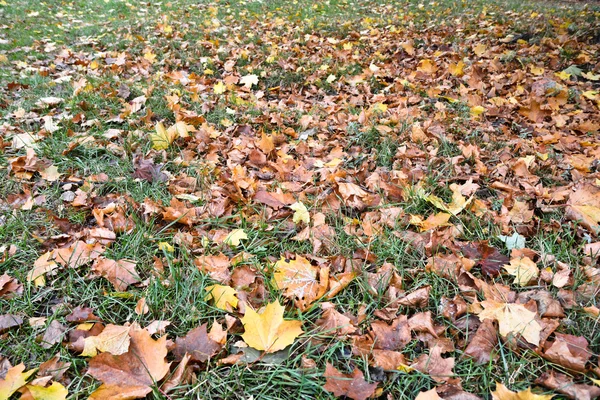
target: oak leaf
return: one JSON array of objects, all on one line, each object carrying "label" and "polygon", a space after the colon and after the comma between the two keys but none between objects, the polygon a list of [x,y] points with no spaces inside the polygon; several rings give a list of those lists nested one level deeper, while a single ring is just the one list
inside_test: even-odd
[{"label": "oak leaf", "polygon": [[344,374],[328,363],[327,363],[324,377],[326,378],[326,382],[323,387],[326,391],[331,392],[337,397],[345,396],[354,400],[365,400],[373,395],[377,387],[377,383],[368,383],[364,378],[364,373],[357,368],[355,368],[352,374]]},{"label": "oak leaf", "polygon": [[166,335],[157,340],[152,339],[149,333],[144,329],[130,331],[131,342],[128,352],[120,355],[113,355],[109,353],[101,353],[90,360],[88,373],[104,383],[89,397],[90,400],[117,399],[124,400],[142,398],[152,391],[151,386],[162,379],[169,371],[170,364],[164,360],[167,354]]},{"label": "oak leaf", "polygon": [[301,326],[303,322],[296,320],[283,320],[284,307],[276,301],[272,303],[269,303],[261,313],[256,312],[250,307],[246,307],[246,314],[240,319],[246,331],[242,336],[243,339],[250,347],[270,353],[283,349],[294,342],[295,339],[303,332]]}]

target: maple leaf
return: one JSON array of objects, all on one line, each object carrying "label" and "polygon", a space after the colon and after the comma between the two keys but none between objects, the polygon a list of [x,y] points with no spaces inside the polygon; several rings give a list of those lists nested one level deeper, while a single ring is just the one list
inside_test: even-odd
[{"label": "maple leaf", "polygon": [[497,382],[495,391],[491,392],[493,400],[548,400],[552,399],[555,395],[541,395],[535,394],[531,392],[531,388],[522,391],[514,392],[510,390],[502,384]]},{"label": "maple leaf", "polygon": [[125,291],[129,285],[139,282],[139,277],[135,269],[136,263],[132,261],[124,260],[114,260],[103,258],[94,263],[92,270],[109,280],[117,291]]},{"label": "maple leaf", "polygon": [[206,323],[189,331],[185,337],[180,337],[176,338],[176,342],[173,351],[174,356],[177,360],[181,360],[187,354],[191,356],[190,360],[194,362],[198,362],[202,363],[207,361],[222,349],[223,344],[212,339],[207,331],[207,325]]},{"label": "maple leaf", "polygon": [[300,222],[304,222],[305,224],[309,224],[310,220],[310,215],[305,205],[301,202],[297,202],[293,204],[289,207],[294,211],[293,220],[293,222],[297,224]]},{"label": "maple leaf", "polygon": [[329,363],[327,363],[324,375],[326,382],[323,389],[339,397],[344,396],[354,400],[365,400],[373,395],[377,387],[377,383],[368,383],[364,378],[364,373],[357,368],[355,368],[352,374],[343,374]]},{"label": "maple leaf", "polygon": [[230,310],[233,308],[237,308],[238,304],[237,291],[233,288],[223,285],[216,284],[214,285],[208,286],[204,289],[207,293],[205,297],[206,301],[213,300],[216,307],[223,310]]},{"label": "maple leaf", "polygon": [[52,384],[46,387],[37,385],[27,385],[26,388],[31,396],[35,400],[65,400],[68,394],[68,390],[64,386],[58,382],[53,382]]},{"label": "maple leaf", "polygon": [[[325,295],[329,281],[329,270],[327,267],[319,268],[312,266],[308,260],[300,256],[296,256],[296,260],[287,261],[282,258],[275,264],[273,278],[274,285],[281,289],[285,289],[284,296],[304,300],[300,303],[303,309],[319,298]],[[319,274],[319,278],[317,280],[317,274]]]},{"label": "maple leaf", "polygon": [[213,86],[213,92],[218,95],[221,94],[222,94],[226,91],[226,87],[224,83],[221,81],[218,82],[218,83]]},{"label": "maple leaf", "polygon": [[294,342],[294,341],[303,331],[301,327],[302,322],[297,320],[283,320],[284,307],[276,301],[267,305],[261,313],[258,313],[250,307],[246,307],[246,314],[241,319],[245,332],[241,335],[243,339],[250,347],[272,353],[283,349]]},{"label": "maple leaf", "polygon": [[474,242],[461,247],[461,249],[465,256],[474,261],[480,266],[483,273],[492,276],[498,276],[501,267],[509,263],[510,259],[499,252],[499,250],[493,247],[488,245],[487,241],[480,241],[478,242]]},{"label": "maple leaf", "polygon": [[437,208],[443,211],[445,211],[453,215],[456,215],[462,211],[473,199],[472,195],[468,200],[462,195],[460,185],[453,184],[449,187],[452,191],[452,201],[448,204],[444,203],[442,199],[432,194],[427,196],[426,200],[433,204]]},{"label": "maple leaf", "polygon": [[252,74],[241,77],[239,83],[243,85],[248,89],[252,89],[250,88],[254,85],[258,85],[258,76],[253,74]]},{"label": "maple leaf", "polygon": [[515,276],[514,283],[518,284],[521,286],[527,286],[529,282],[538,277],[540,271],[535,262],[533,262],[530,258],[526,257],[513,258],[508,265],[504,265],[503,267],[510,275]]},{"label": "maple leaf", "polygon": [[155,133],[150,135],[150,139],[152,144],[152,148],[156,150],[164,150],[168,148],[173,142],[177,137],[177,130],[167,130],[162,122],[158,122],[155,127]]},{"label": "maple leaf", "polygon": [[27,379],[37,370],[33,369],[26,372],[22,372],[25,370],[25,365],[21,363],[13,367],[9,368],[5,375],[4,379],[0,379],[0,399],[9,399],[13,393],[22,387],[27,383]]},{"label": "maple leaf", "polygon": [[130,327],[126,326],[120,326],[108,324],[100,334],[96,336],[89,336],[84,339],[84,349],[80,356],[89,357],[96,356],[98,352],[107,352],[116,355],[124,354],[128,351],[130,343],[130,339],[129,335]]},{"label": "maple leaf", "polygon": [[434,381],[441,382],[447,382],[453,375],[453,368],[456,360],[453,357],[449,358],[442,358],[441,355],[443,350],[441,346],[436,345],[430,349],[429,354],[423,354],[410,366],[423,373],[429,374]]},{"label": "maple leaf", "polygon": [[480,303],[484,309],[479,315],[480,320],[490,319],[497,320],[499,324],[499,332],[504,337],[513,334],[521,334],[526,341],[537,346],[540,341],[540,334],[542,327],[536,320],[536,313],[528,310],[524,305],[520,304],[498,302],[493,300],[487,300]]},{"label": "maple leaf", "polygon": [[166,335],[157,340],[152,339],[149,333],[143,329],[130,331],[131,342],[128,352],[120,355],[113,355],[109,353],[101,353],[90,360],[88,373],[104,383],[88,398],[92,400],[99,400],[115,398],[124,400],[142,398],[152,391],[151,386],[162,379],[169,371],[170,364],[164,360],[167,354]]},{"label": "maple leaf", "polygon": [[438,394],[436,389],[434,388],[428,391],[420,392],[415,399],[416,400],[443,400]]},{"label": "maple leaf", "polygon": [[224,243],[235,247],[239,246],[241,242],[241,240],[247,240],[248,236],[247,235],[243,229],[234,229],[234,230],[230,232],[224,240]]},{"label": "maple leaf", "polygon": [[593,232],[592,233],[597,234],[600,230],[600,188],[590,185],[585,185],[571,194],[567,203],[566,212],[566,217],[575,221],[580,221],[581,225]]},{"label": "maple leaf", "polygon": [[52,260],[53,256],[53,252],[49,251],[41,255],[34,263],[34,268],[28,273],[27,278],[27,282],[34,282],[35,286],[39,287],[45,285],[45,279],[44,275],[50,272],[59,267],[59,265]]}]

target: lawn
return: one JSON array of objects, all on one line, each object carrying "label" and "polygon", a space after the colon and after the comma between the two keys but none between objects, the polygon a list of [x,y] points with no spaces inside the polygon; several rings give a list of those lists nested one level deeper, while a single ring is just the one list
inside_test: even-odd
[{"label": "lawn", "polygon": [[0,399],[337,399],[592,399],[600,395],[600,4],[591,2],[332,0],[246,1],[0,0]]}]

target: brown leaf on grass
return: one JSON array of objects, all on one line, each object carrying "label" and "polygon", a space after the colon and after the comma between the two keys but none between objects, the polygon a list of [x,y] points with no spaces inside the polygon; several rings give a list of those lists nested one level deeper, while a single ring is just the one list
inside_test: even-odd
[{"label": "brown leaf on grass", "polygon": [[78,241],[69,246],[57,249],[54,252],[54,257],[55,261],[65,267],[74,268],[84,265],[98,258],[104,251],[104,247],[99,244],[88,244],[82,241]]},{"label": "brown leaf on grass", "polygon": [[340,313],[332,306],[328,308],[325,308],[321,318],[316,321],[316,324],[321,332],[327,335],[332,335],[343,336],[354,333],[357,329],[350,318]]},{"label": "brown leaf on grass", "polygon": [[66,331],[66,327],[62,325],[59,321],[53,320],[46,329],[41,341],[41,347],[47,349],[51,347],[57,343],[60,343],[63,339],[64,335]]},{"label": "brown leaf on grass", "polygon": [[377,387],[377,383],[369,383],[365,381],[363,372],[356,368],[354,370],[351,374],[344,374],[328,363],[327,363],[324,375],[326,382],[323,389],[339,397],[344,396],[354,400],[365,400],[373,395]]},{"label": "brown leaf on grass", "polygon": [[13,278],[5,273],[0,277],[0,298],[4,298],[9,299],[13,298],[13,297],[21,295],[23,291],[23,287],[17,279]]},{"label": "brown leaf on grass", "polygon": [[404,315],[400,315],[389,325],[383,321],[374,321],[371,325],[372,332],[371,335],[373,339],[375,348],[383,350],[402,350],[411,340],[411,335],[407,317]]},{"label": "brown leaf on grass", "polygon": [[505,264],[509,264],[510,258],[500,253],[498,249],[488,245],[487,241],[479,241],[470,243],[461,247],[461,250],[465,256],[476,262],[476,265],[480,266],[483,273],[492,276],[497,276],[500,270]]},{"label": "brown leaf on grass", "polygon": [[540,333],[542,329],[541,325],[536,321],[536,313],[529,310],[522,304],[506,303],[489,300],[485,300],[481,304],[485,310],[479,313],[479,317],[482,321],[488,319],[497,320],[499,324],[499,331],[502,336],[506,338],[507,336],[520,334],[528,342],[536,346],[540,344]]},{"label": "brown leaf on grass", "polygon": [[584,185],[570,195],[565,212],[566,217],[574,221],[579,221],[581,225],[590,230],[593,234],[597,235],[600,230],[600,188],[592,185]]},{"label": "brown leaf on grass", "polygon": [[435,387],[432,389],[427,391],[420,392],[415,399],[416,400],[443,400],[438,394]]},{"label": "brown leaf on grass", "polygon": [[577,384],[573,382],[572,378],[567,375],[550,370],[549,372],[544,372],[535,382],[535,383],[556,391],[559,393],[563,394],[572,399],[581,400],[591,400],[600,396],[600,386],[595,386],[583,384]]},{"label": "brown leaf on grass", "polygon": [[544,349],[542,355],[545,359],[569,369],[583,373],[586,369],[586,365],[592,355],[589,349],[589,343],[584,337],[564,334],[556,332],[554,341],[547,341],[544,345]]},{"label": "brown leaf on grass", "polygon": [[229,269],[231,263],[229,257],[223,254],[210,256],[206,255],[195,258],[194,262],[200,271],[207,273],[211,276],[211,278],[225,285],[228,285],[231,278],[231,273]]},{"label": "brown leaf on grass", "polygon": [[442,351],[442,347],[438,346],[435,346],[429,350],[429,354],[423,354],[417,358],[417,360],[410,366],[423,373],[430,375],[432,379],[438,382],[446,382],[454,375],[452,370],[455,363],[455,358],[441,358]]},{"label": "brown leaf on grass", "polygon": [[93,309],[86,307],[78,306],[68,315],[66,317],[67,322],[79,323],[93,321],[100,321],[100,318],[93,314]]},{"label": "brown leaf on grass", "polygon": [[10,314],[6,314],[4,315],[0,315],[0,334],[5,332],[11,328],[16,327],[22,325],[23,321],[22,317],[15,315]]},{"label": "brown leaf on grass", "polygon": [[166,393],[170,392],[170,391],[191,381],[192,375],[193,374],[191,368],[188,367],[188,362],[190,361],[191,355],[187,354],[186,353],[175,369],[169,377],[163,384],[161,388]]},{"label": "brown leaf on grass", "polygon": [[92,266],[92,270],[101,276],[109,280],[117,291],[125,291],[129,285],[138,283],[140,279],[136,271],[136,262],[125,260],[114,260],[103,258],[96,261]]},{"label": "brown leaf on grass", "polygon": [[474,359],[475,363],[480,364],[487,364],[492,358],[492,354],[498,342],[498,333],[493,321],[486,319],[481,324],[474,335],[471,339],[466,349],[464,354]]},{"label": "brown leaf on grass", "polygon": [[154,341],[146,330],[140,329],[131,331],[131,343],[128,352],[120,355],[113,355],[109,353],[103,353],[91,359],[89,366],[88,373],[98,380],[102,381],[102,385],[89,397],[90,400],[119,399],[131,399],[142,398],[152,391],[151,387],[168,373],[170,364],[164,360],[167,354],[166,335]]},{"label": "brown leaf on grass", "polygon": [[69,362],[65,362],[61,361],[60,352],[53,357],[40,365],[37,376],[42,377],[50,376],[55,381],[61,381],[65,373],[69,368],[72,364]]},{"label": "brown leaf on grass", "polygon": [[221,350],[223,346],[222,344],[210,338],[207,328],[207,322],[198,327],[193,329],[186,334],[186,336],[176,338],[175,345],[172,351],[177,361],[183,360],[185,355],[188,354],[191,362],[203,363],[207,361]]},{"label": "brown leaf on grass", "polygon": [[399,352],[390,350],[383,350],[373,349],[371,353],[372,359],[372,365],[381,368],[385,370],[395,371],[400,370],[406,370],[410,369],[403,354]]}]

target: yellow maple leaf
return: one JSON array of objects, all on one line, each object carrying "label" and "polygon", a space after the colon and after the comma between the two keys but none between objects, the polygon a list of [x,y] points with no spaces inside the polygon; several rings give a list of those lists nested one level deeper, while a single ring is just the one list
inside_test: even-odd
[{"label": "yellow maple leaf", "polygon": [[232,246],[236,246],[236,247],[240,245],[241,240],[245,240],[249,238],[243,229],[235,229],[228,234],[224,241],[224,243]]},{"label": "yellow maple leaf", "polygon": [[504,265],[503,268],[511,275],[515,277],[514,283],[521,286],[525,286],[534,279],[538,277],[540,272],[535,262],[533,262],[530,258],[526,257],[513,258],[508,265]]},{"label": "yellow maple leaf", "polygon": [[459,213],[471,202],[473,198],[472,195],[468,200],[462,195],[460,186],[453,183],[450,187],[453,193],[451,203],[447,204],[443,202],[443,200],[436,196],[432,195],[427,196],[426,200],[433,204],[437,208],[447,212],[453,215],[457,215]]},{"label": "yellow maple leaf", "polygon": [[207,301],[213,300],[215,307],[224,310],[228,311],[233,308],[237,308],[238,304],[237,291],[233,288],[228,286],[216,284],[214,285],[208,286],[204,289],[207,293],[205,299]]},{"label": "yellow maple leaf", "polygon": [[10,396],[27,383],[27,379],[37,370],[34,369],[24,372],[25,368],[24,364],[22,363],[8,369],[4,379],[0,379],[0,399],[6,399],[10,398]]},{"label": "yellow maple leaf", "polygon": [[131,327],[108,324],[100,334],[96,336],[89,336],[84,339],[84,349],[80,356],[89,357],[94,357],[100,352],[107,352],[116,355],[124,354],[129,350],[130,338],[129,333]]},{"label": "yellow maple leaf", "polygon": [[383,113],[387,111],[388,107],[386,104],[379,102],[374,104],[373,104],[370,109],[371,112],[376,112]]},{"label": "yellow maple leaf", "polygon": [[304,222],[305,224],[309,224],[310,220],[310,215],[305,205],[301,202],[297,202],[293,204],[289,207],[294,211],[293,220],[293,222],[297,224],[300,222]]},{"label": "yellow maple leaf", "polygon": [[436,72],[438,68],[437,67],[433,61],[429,59],[424,59],[419,62],[419,64],[416,70],[427,74],[432,74]]},{"label": "yellow maple leaf", "polygon": [[226,87],[224,83],[221,81],[220,81],[212,87],[215,94],[222,94],[226,91]]},{"label": "yellow maple leaf", "polygon": [[493,400],[548,400],[552,399],[555,395],[540,395],[532,393],[530,388],[518,392],[514,392],[508,389],[507,387],[500,383],[496,383],[496,391],[491,392]]},{"label": "yellow maple leaf", "polygon": [[490,319],[497,320],[499,324],[499,331],[502,336],[506,337],[510,334],[521,334],[526,341],[537,346],[540,341],[540,333],[542,329],[541,325],[536,320],[536,313],[528,310],[522,304],[498,302],[493,300],[481,301],[484,310],[479,313],[480,320]]},{"label": "yellow maple leaf", "polygon": [[448,68],[451,74],[455,76],[460,77],[464,75],[464,69],[465,65],[463,61],[462,60],[458,62],[459,63],[449,65]]},{"label": "yellow maple leaf", "polygon": [[252,348],[270,353],[281,350],[293,343],[298,336],[303,333],[301,321],[295,320],[283,320],[284,307],[276,301],[267,305],[261,313],[257,313],[251,307],[247,307],[245,316],[240,320],[244,326],[245,332],[241,335],[245,343]]},{"label": "yellow maple leaf", "polygon": [[158,122],[155,127],[155,133],[151,134],[150,137],[152,144],[152,148],[156,150],[163,150],[168,148],[171,144],[177,137],[177,130],[167,130],[164,126],[162,122]]},{"label": "yellow maple leaf", "polygon": [[50,386],[45,387],[36,385],[27,385],[26,387],[29,391],[34,400],[65,400],[68,394],[68,390],[61,384],[57,382],[53,382]]},{"label": "yellow maple leaf", "polygon": [[423,220],[420,216],[416,215],[411,215],[409,222],[411,224],[419,227],[421,231],[426,231],[437,228],[443,226],[449,226],[453,225],[448,221],[452,216],[452,214],[440,212],[440,213],[430,215],[427,219]]},{"label": "yellow maple leaf", "polygon": [[243,85],[248,89],[250,89],[254,85],[258,85],[258,76],[253,74],[249,75],[247,75],[240,78],[239,83]]}]

